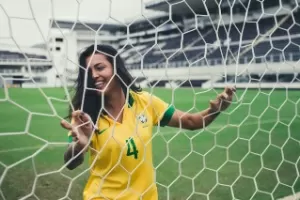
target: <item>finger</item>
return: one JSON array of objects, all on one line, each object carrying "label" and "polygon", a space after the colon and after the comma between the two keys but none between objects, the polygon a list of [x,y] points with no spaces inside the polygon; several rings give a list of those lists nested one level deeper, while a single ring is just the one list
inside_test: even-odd
[{"label": "finger", "polygon": [[80,117],[80,119],[84,122],[90,122],[91,120],[90,116],[88,114],[81,112]]},{"label": "finger", "polygon": [[[84,113],[82,111],[78,110],[72,112],[72,117],[74,124],[78,124],[76,125],[81,124],[86,122],[84,121],[82,115],[83,117]],[[87,115],[86,113],[85,115]]]},{"label": "finger", "polygon": [[221,106],[222,103],[225,99],[224,93],[225,94],[224,92],[222,93],[217,96],[216,103],[218,106]]},{"label": "finger", "polygon": [[78,140],[78,138],[76,137],[72,137],[72,141],[75,142],[79,141]]},{"label": "finger", "polygon": [[77,119],[78,119],[78,118],[82,112],[79,110],[75,110],[77,111],[73,111],[72,114],[72,118]]},{"label": "finger", "polygon": [[231,87],[226,86],[224,90],[224,93],[229,94],[232,92],[230,88]]},{"label": "finger", "polygon": [[62,120],[61,123],[60,123],[62,127],[68,130],[72,130],[72,125],[67,122],[68,121]]},{"label": "finger", "polygon": [[217,100],[210,100],[210,107],[214,109],[214,110],[218,110],[220,105],[219,104],[219,99],[215,99]]},{"label": "finger", "polygon": [[224,94],[223,92],[220,96],[220,99],[225,100],[229,100],[229,95],[228,94],[224,92]]},{"label": "finger", "polygon": [[72,117],[75,117],[80,115],[81,113],[81,111],[80,110],[76,110],[72,112]]},{"label": "finger", "polygon": [[234,85],[232,88],[233,93],[234,92],[236,92],[236,87]]},{"label": "finger", "polygon": [[220,97],[222,96],[218,95],[218,97],[216,99],[212,100],[210,100],[210,103],[214,104],[218,104],[221,98]]},{"label": "finger", "polygon": [[225,87],[224,92],[229,95],[230,95],[234,94],[232,93],[235,92],[235,88],[233,87]]},{"label": "finger", "polygon": [[72,137],[73,137],[77,138],[78,136],[77,132],[76,132],[72,130],[70,133],[71,133]]}]

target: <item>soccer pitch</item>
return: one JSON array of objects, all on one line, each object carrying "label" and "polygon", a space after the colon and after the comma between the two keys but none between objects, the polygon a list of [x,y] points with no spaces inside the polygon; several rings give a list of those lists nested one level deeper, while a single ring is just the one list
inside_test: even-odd
[{"label": "soccer pitch", "polygon": [[[276,199],[287,196],[300,191],[300,99],[300,91],[272,90],[265,90],[254,89],[246,91],[237,90],[237,96],[241,97],[245,93],[241,101],[233,104],[228,110],[220,115],[210,126],[198,131],[188,131],[172,128],[161,128],[154,130],[153,139],[154,162],[157,169],[157,179],[160,199],[182,200],[187,198],[196,200],[209,199],[215,200],[220,199]],[[72,199],[82,199],[82,191],[88,176],[88,160],[80,167],[72,171],[63,168],[63,154],[66,148],[66,144],[58,144],[67,141],[66,131],[60,127],[60,118],[53,116],[46,116],[55,113],[62,117],[66,117],[68,104],[57,100],[65,98],[64,90],[56,88],[48,89],[26,89],[10,88],[7,93],[0,89],[0,117],[1,121],[0,132],[0,182],[1,186],[0,199],[14,200],[28,195],[28,199]],[[175,107],[185,111],[194,112],[206,108],[209,100],[215,98],[217,92],[222,90],[208,90],[181,88],[175,90],[173,98]],[[172,99],[172,90],[168,89],[156,88],[153,93],[170,103]]]}]

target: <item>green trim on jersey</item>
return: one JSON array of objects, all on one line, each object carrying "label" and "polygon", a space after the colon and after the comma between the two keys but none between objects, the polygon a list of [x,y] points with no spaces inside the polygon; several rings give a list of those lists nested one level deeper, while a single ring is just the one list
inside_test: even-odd
[{"label": "green trim on jersey", "polygon": [[134,103],[134,100],[131,94],[132,93],[129,93],[128,102],[129,107],[132,107]]},{"label": "green trim on jersey", "polygon": [[163,118],[160,120],[160,126],[162,126],[162,127],[167,125],[171,119],[175,111],[175,107],[173,105],[169,107],[164,114]]},{"label": "green trim on jersey", "polygon": [[72,135],[69,135],[68,138],[68,142],[71,143],[72,143],[73,140]]}]

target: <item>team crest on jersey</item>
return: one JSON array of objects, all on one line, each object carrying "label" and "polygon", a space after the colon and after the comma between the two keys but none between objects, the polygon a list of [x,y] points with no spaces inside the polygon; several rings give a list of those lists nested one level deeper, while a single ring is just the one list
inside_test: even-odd
[{"label": "team crest on jersey", "polygon": [[140,114],[138,117],[138,119],[141,123],[145,124],[143,123],[147,123],[147,118],[144,114]]}]

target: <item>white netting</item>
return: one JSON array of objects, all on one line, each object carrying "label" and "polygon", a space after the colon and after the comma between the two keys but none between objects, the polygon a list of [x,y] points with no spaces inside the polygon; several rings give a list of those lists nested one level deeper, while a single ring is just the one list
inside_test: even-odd
[{"label": "white netting", "polygon": [[[180,128],[156,127],[151,137],[154,166],[159,199],[281,199],[299,199],[300,185],[300,111],[300,69],[299,65],[300,51],[300,21],[299,2],[295,0],[260,0],[180,1],[172,0],[148,2],[140,1],[127,3],[126,7],[118,1],[69,1],[58,8],[55,1],[29,1],[24,2],[0,1],[0,147],[0,199],[82,199],[82,193],[91,169],[87,155],[84,163],[72,171],[66,169],[63,158],[68,143],[67,132],[59,126],[60,122],[67,114],[73,93],[69,92],[80,68],[78,61],[78,52],[90,44],[110,44],[118,49],[135,81],[148,91],[187,113],[198,112],[208,107],[209,101],[215,98],[228,83],[239,88],[231,107],[225,111],[210,125],[201,130],[189,131]],[[129,136],[126,140],[126,145],[115,140],[115,145],[134,159],[142,155],[143,149],[136,149],[133,139]],[[146,160],[144,156],[134,169],[125,169],[120,158],[116,165],[101,178],[105,179],[115,167],[129,174],[129,183],[134,172]],[[106,16],[101,23],[92,23],[84,19],[86,13],[97,13],[104,12]],[[122,10],[138,10],[139,16],[123,23]],[[148,15],[144,5],[149,9],[165,10],[165,14]],[[42,20],[43,12],[51,13],[50,22]],[[103,155],[104,149],[93,149],[93,154]],[[40,41],[33,47],[23,47],[31,41]],[[145,116],[140,115],[138,120],[146,122]],[[124,192],[137,192],[128,187]],[[114,139],[114,134],[113,127],[110,138]],[[145,148],[150,143],[142,141]],[[93,89],[85,86],[85,92]],[[98,192],[103,188],[100,182]],[[63,20],[64,16],[71,20]],[[126,93],[126,99],[131,98]],[[123,106],[122,111],[128,108]],[[117,73],[115,77],[121,78]]]}]

